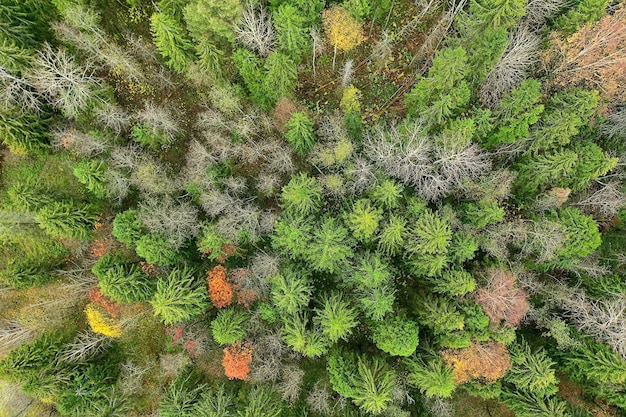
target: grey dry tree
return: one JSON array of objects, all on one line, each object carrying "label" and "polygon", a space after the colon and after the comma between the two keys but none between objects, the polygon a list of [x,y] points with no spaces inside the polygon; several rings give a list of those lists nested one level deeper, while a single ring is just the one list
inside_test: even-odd
[{"label": "grey dry tree", "polygon": [[172,248],[179,248],[188,240],[193,238],[197,235],[199,230],[198,211],[194,206],[187,202],[175,202],[169,199],[157,198],[150,198],[140,204],[139,209],[138,217],[142,224],[150,231],[164,236]]},{"label": "grey dry tree", "polygon": [[529,68],[537,60],[540,43],[541,38],[528,26],[521,26],[512,35],[508,45],[502,57],[499,62],[489,74],[480,89],[479,96],[481,103],[492,108],[496,107],[504,95],[522,82],[527,77]]},{"label": "grey dry tree", "polygon": [[38,112],[42,110],[42,105],[41,98],[30,81],[22,77],[15,74],[7,68],[0,66],[0,107],[5,109],[14,108],[18,108],[21,112],[32,111]]},{"label": "grey dry tree", "polygon": [[599,188],[590,195],[573,204],[592,214],[596,213],[606,217],[616,216],[622,208],[626,207],[626,195],[621,191],[621,187],[619,183],[614,181],[603,184],[601,184]]},{"label": "grey dry tree", "polygon": [[28,77],[34,86],[46,99],[52,106],[63,111],[67,117],[74,118],[94,100],[94,93],[98,85],[98,81],[93,75],[93,69],[89,66],[78,64],[72,56],[63,48],[54,49],[51,45],[46,43],[33,62],[32,70]]},{"label": "grey dry tree", "polygon": [[461,138],[457,133],[445,133],[433,140],[423,129],[419,122],[405,128],[401,131],[395,127],[388,129],[378,128],[368,134],[365,143],[366,152],[370,159],[383,169],[387,175],[400,179],[407,185],[414,186],[419,197],[431,201],[435,201],[441,199],[462,186],[463,182],[470,178],[477,178],[489,172],[491,165],[489,155],[482,151],[479,146]]},{"label": "grey dry tree", "polygon": [[154,135],[162,136],[167,139],[168,143],[172,143],[181,130],[178,121],[173,116],[171,111],[164,107],[151,102],[146,102],[143,110],[139,114],[139,119],[150,131]]},{"label": "grey dry tree", "polygon": [[236,28],[237,39],[250,49],[259,53],[262,57],[266,57],[273,51],[276,38],[270,15],[264,7],[255,8],[250,5],[242,12],[242,17]]}]

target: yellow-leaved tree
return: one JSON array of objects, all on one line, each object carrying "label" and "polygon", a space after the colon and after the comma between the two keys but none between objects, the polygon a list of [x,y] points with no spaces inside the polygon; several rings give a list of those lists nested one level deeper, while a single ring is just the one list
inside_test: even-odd
[{"label": "yellow-leaved tree", "polygon": [[358,45],[365,40],[361,25],[358,21],[353,18],[347,10],[339,6],[333,7],[322,12],[323,26],[326,36],[334,48],[333,67],[334,69],[337,50],[348,51]]}]

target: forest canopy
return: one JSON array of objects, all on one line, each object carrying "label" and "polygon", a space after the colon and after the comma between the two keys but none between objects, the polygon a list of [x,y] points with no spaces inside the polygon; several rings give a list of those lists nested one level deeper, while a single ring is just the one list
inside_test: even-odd
[{"label": "forest canopy", "polygon": [[613,0],[0,0],[0,416],[139,417],[467,417],[626,417],[626,117],[626,2]]}]

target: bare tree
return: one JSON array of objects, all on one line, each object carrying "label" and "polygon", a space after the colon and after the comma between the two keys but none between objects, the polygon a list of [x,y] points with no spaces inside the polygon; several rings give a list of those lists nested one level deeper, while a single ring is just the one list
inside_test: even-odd
[{"label": "bare tree", "polygon": [[148,363],[143,366],[140,366],[136,363],[130,360],[128,360],[121,364],[121,374],[119,379],[120,389],[127,395],[131,395],[137,393],[141,388],[144,375],[156,365],[153,363]]},{"label": "bare tree", "polygon": [[431,416],[436,417],[450,417],[454,416],[455,412],[454,405],[447,399],[439,396],[435,396],[430,398],[426,398],[425,404]]},{"label": "bare tree", "polygon": [[303,381],[304,371],[296,365],[287,365],[282,367],[281,372],[281,381],[278,385],[278,390],[284,400],[293,405],[298,399]]},{"label": "bare tree", "polygon": [[138,218],[146,228],[152,232],[160,234],[164,236],[173,248],[179,248],[188,240],[196,236],[199,230],[198,210],[189,203],[185,202],[173,202],[168,199],[158,199],[150,198],[140,204],[139,209]]},{"label": "bare tree", "polygon": [[580,277],[580,276],[585,275],[596,279],[611,273],[611,268],[607,266],[600,264],[598,257],[594,254],[591,255],[568,266],[564,269],[573,273]]},{"label": "bare tree", "polygon": [[199,199],[202,207],[206,214],[212,217],[216,217],[227,210],[230,207],[241,204],[240,200],[238,198],[234,197],[227,193],[217,189],[208,189],[200,195]]},{"label": "bare tree", "polygon": [[72,45],[87,54],[89,58],[95,60],[106,67],[111,71],[117,71],[132,80],[140,80],[144,78],[140,64],[100,28],[100,18],[96,12],[87,6],[75,4],[62,8],[63,22],[58,22],[53,25],[57,37]]},{"label": "bare tree", "polygon": [[626,136],[626,107],[623,108],[608,115],[606,123],[602,125],[602,130],[604,134],[611,138]]},{"label": "bare tree", "polygon": [[80,363],[90,359],[105,351],[110,345],[110,338],[101,334],[88,331],[84,331],[79,333],[76,339],[73,343],[66,345],[60,354],[59,359],[61,362],[72,363]]},{"label": "bare tree", "polygon": [[478,178],[467,178],[463,181],[459,190],[466,198],[476,201],[490,199],[498,201],[507,199],[510,195],[513,183],[516,177],[516,173],[505,168],[503,169],[493,170],[486,175]]},{"label": "bare tree", "polygon": [[269,173],[260,173],[257,177],[257,183],[256,187],[258,191],[268,196],[273,196],[280,189],[281,181],[280,177],[277,175]]},{"label": "bare tree", "polygon": [[114,104],[104,103],[104,105],[96,107],[95,112],[96,118],[101,125],[111,130],[118,135],[127,130],[130,125],[131,119],[130,115],[121,107]]},{"label": "bare tree", "polygon": [[[449,30],[456,16],[461,13],[467,1],[468,0],[453,0],[449,6],[448,10],[442,14],[431,30],[413,58],[410,65],[414,66],[426,60],[433,55]],[[429,10],[433,2],[431,1],[426,9],[414,19],[415,25],[416,26]],[[396,39],[402,39],[402,36],[397,36]]]},{"label": "bare tree", "polygon": [[313,388],[309,392],[306,400],[308,405],[312,411],[325,415],[331,413],[330,398],[330,393],[327,387],[323,385],[318,381]]},{"label": "bare tree", "polygon": [[486,227],[480,239],[480,246],[492,256],[507,260],[510,256],[508,247],[514,246],[519,250],[518,257],[523,259],[532,256],[539,262],[546,262],[554,259],[561,248],[566,235],[561,226],[558,222],[543,220],[535,221],[524,219],[502,223]]},{"label": "bare tree", "polygon": [[97,80],[93,75],[92,67],[78,65],[65,49],[53,49],[47,42],[33,62],[32,71],[28,77],[37,90],[43,94],[51,105],[62,110],[67,117],[74,118],[96,97],[93,93],[97,85]]},{"label": "bare tree", "polygon": [[588,333],[599,341],[606,343],[617,353],[626,359],[626,297],[622,294],[617,294],[613,296],[606,296],[599,300],[590,299],[580,290],[573,290],[569,297],[561,297],[559,305],[564,311],[564,317],[579,330],[584,331]]},{"label": "bare tree", "polygon": [[372,50],[370,57],[373,62],[378,69],[383,69],[389,62],[392,57],[393,49],[393,38],[386,31],[381,34],[380,39],[373,45]]},{"label": "bare tree", "polygon": [[526,13],[522,20],[523,24],[526,24],[536,29],[542,28],[546,21],[565,8],[571,2],[568,0],[530,0],[526,6]]},{"label": "bare tree", "polygon": [[127,197],[130,191],[131,181],[129,177],[124,173],[117,169],[108,169],[105,173],[106,187],[107,189],[108,197],[115,201],[119,204]]},{"label": "bare tree", "polygon": [[363,158],[356,158],[353,164],[345,169],[345,173],[349,179],[348,183],[346,185],[346,189],[350,194],[355,195],[361,194],[365,190],[375,184],[377,180],[375,166],[367,160]]},{"label": "bare tree", "polygon": [[251,261],[249,268],[249,280],[253,285],[254,288],[260,296],[264,296],[268,294],[271,287],[271,279],[278,273],[281,259],[274,255],[262,252],[258,252]]},{"label": "bare tree", "polygon": [[379,128],[366,136],[365,146],[366,152],[372,161],[378,164],[388,175],[401,179],[405,184],[414,186],[420,197],[430,201],[435,201],[444,197],[454,190],[460,187],[467,178],[476,178],[490,171],[491,163],[489,157],[478,146],[460,138],[455,133],[445,134],[434,140],[428,136],[419,123],[415,123],[401,132],[396,127],[386,130]]},{"label": "bare tree", "polygon": [[240,176],[231,176],[223,179],[222,182],[223,186],[225,186],[230,194],[235,195],[241,195],[246,193],[248,189],[248,186],[245,178]]},{"label": "bare tree", "polygon": [[180,130],[179,122],[172,117],[172,112],[164,107],[151,103],[146,103],[144,109],[139,114],[139,119],[150,129],[152,134],[165,137],[169,143],[173,142]]},{"label": "bare tree", "polygon": [[19,108],[21,112],[30,111],[41,111],[42,107],[40,96],[36,91],[33,85],[26,79],[13,74],[6,68],[0,66],[0,106],[6,109],[13,107]]},{"label": "bare tree", "polygon": [[580,207],[589,212],[598,214],[609,217],[616,216],[622,208],[626,207],[626,196],[621,190],[621,186],[618,182],[612,181],[603,185],[589,196],[588,197],[577,202],[573,205]]},{"label": "bare tree", "polygon": [[35,332],[22,325],[19,321],[11,320],[13,321],[4,322],[0,327],[0,354],[3,355],[12,349],[33,340],[35,336]]},{"label": "bare tree", "polygon": [[292,155],[292,150],[287,147],[285,143],[281,143],[275,140],[268,142],[267,155],[267,167],[270,172],[287,174],[295,172],[295,166]]},{"label": "bare tree", "polygon": [[34,403],[35,405],[35,400],[24,393],[20,384],[0,381],[0,408],[6,416],[13,416],[18,417],[24,415],[30,414],[29,410]]},{"label": "bare tree", "polygon": [[137,170],[141,164],[144,158],[140,147],[131,143],[130,145],[123,147],[116,147],[111,150],[111,165],[116,168],[127,169],[125,170],[133,171]]},{"label": "bare tree", "polygon": [[142,155],[139,164],[131,174],[131,182],[137,189],[150,195],[164,195],[173,192],[176,188],[176,184],[171,177],[167,168],[161,162],[149,157],[146,155]]},{"label": "bare tree", "polygon": [[342,68],[341,73],[341,87],[344,89],[348,87],[351,83],[353,78],[354,72],[354,62],[352,59],[348,59]]},{"label": "bare tree", "polygon": [[253,357],[251,377],[255,382],[263,383],[277,380],[280,376],[282,358],[286,355],[287,350],[282,337],[279,331],[272,331],[257,338],[255,345],[255,353]]},{"label": "bare tree", "polygon": [[101,154],[107,151],[110,147],[106,138],[104,137],[97,137],[90,133],[80,132],[73,128],[64,128],[66,129],[53,131],[52,134],[53,139],[52,143],[53,147],[59,150],[64,149],[78,156],[85,157],[93,157]]},{"label": "bare tree", "polygon": [[258,52],[261,56],[266,57],[274,50],[275,37],[274,30],[271,20],[270,14],[261,6],[258,10],[249,5],[243,12],[241,22],[236,26],[237,39],[250,49]]},{"label": "bare tree", "polygon": [[259,238],[262,233],[261,215],[262,213],[259,208],[251,204],[247,203],[227,207],[223,214],[218,220],[216,224],[217,231],[223,236],[232,241],[237,241],[242,232],[247,232],[249,238],[255,241]]},{"label": "bare tree", "polygon": [[504,95],[518,85],[527,77],[527,73],[530,65],[537,61],[539,47],[541,39],[538,35],[527,26],[521,26],[512,35],[508,45],[500,61],[488,75],[479,92],[479,98],[482,104],[492,108],[496,107]]},{"label": "bare tree", "polygon": [[314,80],[316,77],[316,57],[322,54],[325,47],[324,39],[321,34],[319,28],[314,26],[310,31],[310,35],[312,43],[312,64],[313,74]]}]

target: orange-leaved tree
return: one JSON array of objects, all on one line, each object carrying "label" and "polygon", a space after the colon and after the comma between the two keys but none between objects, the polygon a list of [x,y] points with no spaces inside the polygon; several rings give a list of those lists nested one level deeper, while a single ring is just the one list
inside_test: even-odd
[{"label": "orange-leaved tree", "polygon": [[236,343],[224,349],[224,356],[222,362],[226,376],[230,379],[235,379],[246,380],[250,371],[250,365],[252,361],[252,355],[253,351],[252,344],[248,342],[241,343]]},{"label": "orange-leaved tree", "polygon": [[611,100],[626,98],[626,3],[622,3],[614,13],[607,14],[597,22],[587,24],[578,31],[564,40],[554,33],[551,40],[552,46],[545,57],[548,61],[556,59],[557,63],[553,71],[556,77],[556,83],[560,85],[582,85],[600,90],[603,95]]},{"label": "orange-leaved tree", "polygon": [[226,268],[220,265],[218,265],[208,272],[208,279],[207,279],[209,290],[209,295],[213,304],[217,308],[221,308],[229,306],[232,302],[233,296],[233,290],[232,285],[228,282],[226,274]]},{"label": "orange-leaved tree", "polygon": [[361,25],[357,20],[353,18],[347,10],[339,6],[335,6],[322,12],[323,26],[327,38],[334,48],[333,67],[334,69],[337,49],[343,51],[347,51],[357,46],[365,39]]},{"label": "orange-leaved tree", "polygon": [[517,326],[523,318],[529,309],[528,296],[527,292],[517,287],[515,274],[511,271],[500,268],[487,270],[486,279],[486,285],[478,289],[475,297],[477,302],[489,317],[492,323],[498,324],[504,319],[506,324],[512,326]]},{"label": "orange-leaved tree", "polygon": [[487,342],[473,342],[469,347],[460,349],[449,349],[442,352],[444,362],[452,368],[455,376],[455,383],[462,384],[474,380],[480,380],[483,382],[492,382],[502,378],[507,371],[511,366],[511,360],[506,346],[502,343],[491,340]]}]

